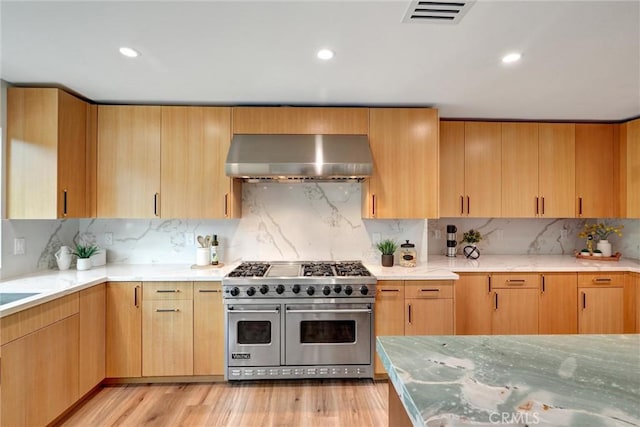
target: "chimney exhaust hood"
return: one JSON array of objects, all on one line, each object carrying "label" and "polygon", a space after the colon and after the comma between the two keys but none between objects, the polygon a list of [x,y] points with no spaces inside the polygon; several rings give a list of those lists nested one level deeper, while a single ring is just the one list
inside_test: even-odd
[{"label": "chimney exhaust hood", "polygon": [[226,161],[225,170],[227,176],[241,178],[248,182],[273,181],[286,182],[305,181],[309,180],[330,182],[335,181],[361,181],[373,173],[373,161],[367,135],[269,135],[237,134],[233,137]]}]

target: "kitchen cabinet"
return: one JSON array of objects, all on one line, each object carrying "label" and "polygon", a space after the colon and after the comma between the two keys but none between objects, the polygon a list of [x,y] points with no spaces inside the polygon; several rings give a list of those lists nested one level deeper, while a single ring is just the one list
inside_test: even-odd
[{"label": "kitchen cabinet", "polygon": [[7,91],[7,217],[11,219],[46,219],[86,217],[86,137],[87,103],[64,91],[54,88],[26,88],[10,87]]},{"label": "kitchen cabinet", "polygon": [[142,373],[142,312],[141,308],[142,298],[142,282],[108,282],[106,286],[106,378],[140,377]]},{"label": "kitchen cabinet", "polygon": [[[63,318],[18,338],[2,346],[2,368],[0,376],[2,387],[1,402],[2,426],[25,426],[48,425],[78,400],[79,316],[77,312],[77,293],[75,299],[76,314]],[[45,316],[35,316],[42,320]]]},{"label": "kitchen cabinet", "polygon": [[224,309],[222,299],[222,288],[220,282],[193,282],[193,375],[224,375]]},{"label": "kitchen cabinet", "polygon": [[511,123],[502,123],[502,217],[574,217],[573,199],[575,192],[575,124],[539,123]]},{"label": "kitchen cabinet", "polygon": [[624,273],[578,273],[578,331],[582,334],[619,334],[624,332]]},{"label": "kitchen cabinet", "polygon": [[621,191],[620,200],[620,213],[622,217],[629,218],[640,218],[640,118],[620,125],[620,138],[619,142],[620,148],[620,187]]},{"label": "kitchen cabinet", "polygon": [[227,177],[225,173],[225,161],[231,140],[231,107],[206,107],[162,106],[161,143],[161,207],[160,211],[163,218],[239,218],[241,214],[241,182]]},{"label": "kitchen cabinet", "polygon": [[366,135],[369,131],[368,108],[316,107],[233,107],[233,134],[332,134],[355,135]]},{"label": "kitchen cabinet", "polygon": [[492,334],[497,335],[528,334],[538,334],[538,308],[539,288],[538,281],[539,275],[535,273],[491,273],[491,280],[493,291],[494,304],[492,316]]},{"label": "kitchen cabinet", "polygon": [[544,273],[540,275],[540,292],[539,303],[538,332],[541,334],[576,334],[578,330],[577,323],[578,319],[577,306],[578,293],[577,288],[577,273]]},{"label": "kitchen cabinet", "polygon": [[437,110],[425,108],[370,108],[369,113],[369,141],[374,161],[374,173],[363,185],[362,198],[363,202],[362,211],[364,218],[438,218],[438,208],[439,147],[438,142],[439,126]]},{"label": "kitchen cabinet", "polygon": [[501,217],[501,206],[502,156],[501,123],[495,122],[460,122],[442,121],[440,124],[441,132],[440,146],[441,152],[440,199],[441,203],[440,217]]},{"label": "kitchen cabinet", "polygon": [[459,278],[455,283],[455,335],[487,335],[491,334],[491,315],[494,301],[491,284],[491,276],[486,273],[460,273]]},{"label": "kitchen cabinet", "polygon": [[101,383],[105,376],[106,332],[106,285],[103,283],[79,292],[79,375],[79,395],[81,396],[90,391],[97,385]]},{"label": "kitchen cabinet", "polygon": [[[375,336],[394,335],[405,335],[404,313],[405,305],[405,287],[403,281],[378,281],[375,303],[375,318],[374,322]],[[376,353],[374,364],[374,372],[376,375],[385,374],[385,370],[379,358]]]},{"label": "kitchen cabinet", "polygon": [[97,151],[97,216],[104,218],[152,218],[160,216],[161,107],[154,106],[99,105],[98,110]]},{"label": "kitchen cabinet", "polygon": [[452,335],[454,331],[453,296],[453,286],[452,281],[416,281],[405,281],[405,335]]},{"label": "kitchen cabinet", "polygon": [[143,288],[142,351],[142,376],[162,376],[193,375],[193,282],[144,282]]},{"label": "kitchen cabinet", "polygon": [[576,159],[575,165],[576,179],[576,216],[588,218],[609,218],[614,217],[619,213],[614,198],[614,124],[575,124],[575,133]]},{"label": "kitchen cabinet", "polygon": [[623,333],[638,333],[640,330],[637,325],[638,313],[638,301],[637,301],[639,281],[638,282],[639,273],[629,272],[625,274],[623,289]]}]

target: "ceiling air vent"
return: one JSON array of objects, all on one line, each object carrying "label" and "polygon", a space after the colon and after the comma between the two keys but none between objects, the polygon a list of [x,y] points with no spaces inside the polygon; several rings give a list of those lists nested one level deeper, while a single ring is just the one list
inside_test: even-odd
[{"label": "ceiling air vent", "polygon": [[475,2],[475,0],[469,1],[412,1],[402,22],[409,23],[441,23],[454,24],[458,23]]}]

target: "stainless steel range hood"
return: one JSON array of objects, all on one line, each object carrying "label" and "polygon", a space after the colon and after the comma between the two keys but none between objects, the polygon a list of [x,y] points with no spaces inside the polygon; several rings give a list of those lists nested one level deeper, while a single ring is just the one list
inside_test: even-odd
[{"label": "stainless steel range hood", "polygon": [[361,135],[256,135],[240,134],[233,137],[226,161],[225,170],[227,176],[241,178],[250,182],[267,181],[300,181],[304,180],[331,181],[361,180],[371,175],[373,170],[373,161],[367,136]]}]

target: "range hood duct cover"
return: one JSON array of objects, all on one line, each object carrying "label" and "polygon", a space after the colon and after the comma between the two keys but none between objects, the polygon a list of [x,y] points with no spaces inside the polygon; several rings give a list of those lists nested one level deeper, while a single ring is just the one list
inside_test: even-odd
[{"label": "range hood duct cover", "polygon": [[233,137],[226,161],[225,170],[227,176],[239,178],[252,182],[268,180],[289,182],[309,180],[326,181],[361,180],[371,175],[373,171],[373,160],[367,136],[359,135],[260,135],[238,134]]}]

